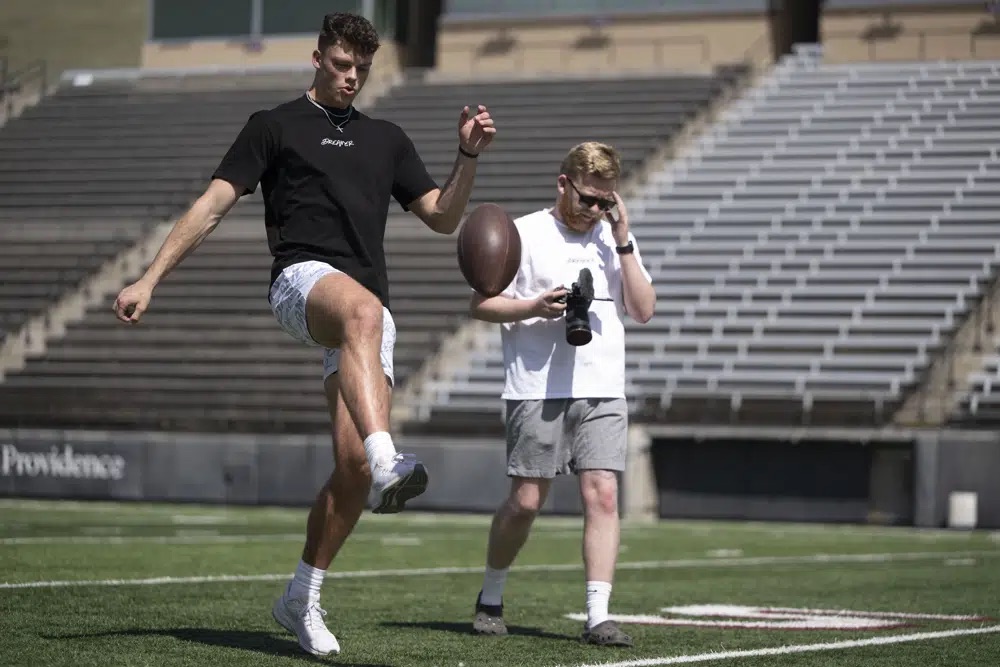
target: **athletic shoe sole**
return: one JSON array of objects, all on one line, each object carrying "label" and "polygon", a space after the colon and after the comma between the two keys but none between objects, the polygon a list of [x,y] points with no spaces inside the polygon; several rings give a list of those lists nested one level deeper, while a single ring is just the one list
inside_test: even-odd
[{"label": "athletic shoe sole", "polygon": [[299,641],[294,628],[294,621],[288,617],[284,610],[284,606],[279,598],[272,607],[272,616],[274,620],[286,630],[296,637],[299,647],[306,652],[317,656],[338,655],[340,651],[320,652],[306,647]]},{"label": "athletic shoe sole", "polygon": [[421,463],[416,463],[412,472],[408,475],[401,478],[396,483],[383,491],[381,497],[381,502],[373,510],[373,514],[390,514],[402,512],[407,501],[422,494],[426,490],[428,483],[428,477],[425,466]]}]

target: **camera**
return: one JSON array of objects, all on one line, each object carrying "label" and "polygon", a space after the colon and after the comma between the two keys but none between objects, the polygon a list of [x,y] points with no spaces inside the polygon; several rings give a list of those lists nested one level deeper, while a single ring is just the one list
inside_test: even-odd
[{"label": "camera", "polygon": [[579,274],[578,281],[573,283],[565,299],[566,340],[570,345],[579,346],[588,344],[592,339],[592,332],[590,324],[589,308],[594,299],[594,289],[592,272],[587,268],[582,268]]}]

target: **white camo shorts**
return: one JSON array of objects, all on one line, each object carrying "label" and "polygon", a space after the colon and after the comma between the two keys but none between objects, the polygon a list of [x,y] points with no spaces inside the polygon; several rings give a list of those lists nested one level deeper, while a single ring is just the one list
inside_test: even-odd
[{"label": "white camo shorts", "polygon": [[[325,275],[342,272],[325,263],[317,261],[305,261],[285,268],[272,285],[269,296],[272,312],[284,331],[297,340],[311,346],[320,346],[309,333],[306,315],[306,301],[309,293],[316,283]],[[383,370],[391,386],[394,382],[393,363],[394,346],[396,339],[396,327],[391,313],[383,306],[383,328],[380,357]],[[337,372],[339,367],[340,352],[339,348],[324,348],[323,365],[323,380]]]}]

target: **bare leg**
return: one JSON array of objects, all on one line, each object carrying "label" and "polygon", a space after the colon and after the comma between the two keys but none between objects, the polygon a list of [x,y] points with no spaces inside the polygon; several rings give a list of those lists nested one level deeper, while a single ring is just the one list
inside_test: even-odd
[{"label": "bare leg", "polygon": [[306,306],[308,326],[312,337],[325,348],[340,348],[339,373],[339,390],[345,407],[357,429],[362,441],[373,433],[389,431],[389,393],[384,390],[385,378],[380,359],[383,324],[382,304],[374,295],[351,278],[343,274],[330,274],[320,279],[309,293]]},{"label": "bare leg", "polygon": [[[318,569],[327,570],[364,511],[371,485],[371,473],[366,456],[362,438],[348,412],[339,387],[339,372],[327,377],[325,388],[333,426],[334,472],[317,496],[308,518],[306,542],[302,557],[304,562]],[[379,385],[380,391],[387,396],[380,400],[388,404],[391,391],[387,379]]]},{"label": "bare leg", "polygon": [[483,635],[507,635],[507,629],[502,616],[502,600],[508,569],[527,540],[534,520],[545,501],[551,484],[550,479],[513,477],[508,498],[501,504],[494,516],[490,530],[487,551],[487,563],[480,592],[476,605],[476,614],[473,624],[473,632]]},{"label": "bare leg", "polygon": [[584,511],[583,557],[587,581],[597,581],[612,582],[617,560],[620,538],[620,526],[618,508],[618,488],[617,477],[614,472],[605,470],[585,470],[580,472],[579,480]]},{"label": "bare leg", "polygon": [[[608,619],[608,607],[620,543],[620,526],[618,510],[618,482],[616,473],[606,470],[582,470],[579,476],[580,491],[584,508],[584,533],[582,546],[587,592],[588,628],[594,628]],[[615,637],[614,641],[632,641],[627,638],[622,639]]]},{"label": "bare leg", "polygon": [[[339,377],[334,373],[324,382],[332,424],[335,470],[318,494],[308,517],[306,542],[296,571],[285,592],[272,606],[272,615],[279,624],[296,635],[302,648],[315,656],[340,653],[339,642],[326,626],[319,603],[321,587],[326,571],[352,531],[364,509],[372,479],[363,441],[347,409],[339,388]],[[381,392],[389,394],[387,382],[382,382]]]},{"label": "bare leg", "polygon": [[494,569],[508,569],[528,538],[533,521],[544,504],[552,480],[521,478],[514,477],[511,483],[510,494],[494,515],[489,536],[487,555],[487,566]]}]

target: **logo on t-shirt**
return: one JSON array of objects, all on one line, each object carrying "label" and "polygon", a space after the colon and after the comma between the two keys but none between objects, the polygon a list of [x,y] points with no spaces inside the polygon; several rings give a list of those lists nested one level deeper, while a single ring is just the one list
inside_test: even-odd
[{"label": "logo on t-shirt", "polygon": [[330,145],[336,147],[349,147],[354,145],[353,140],[335,140],[328,138],[324,138],[321,143],[321,147],[322,146]]}]

